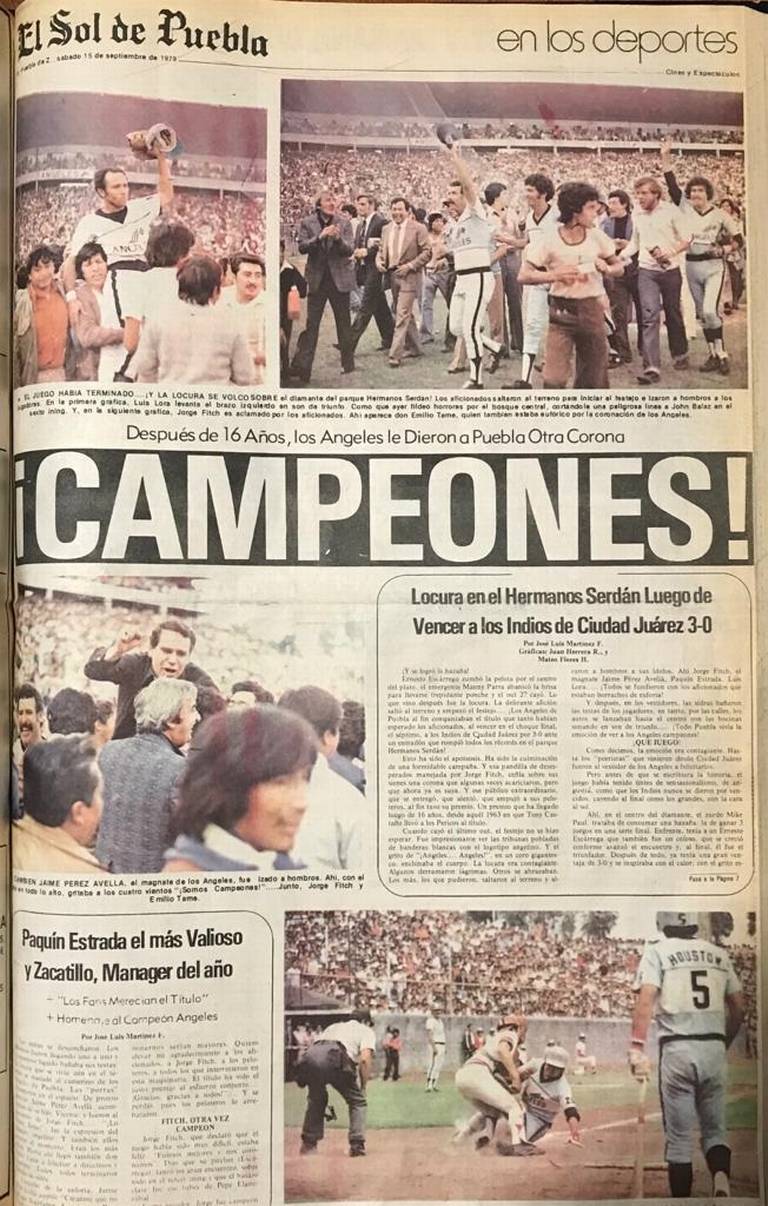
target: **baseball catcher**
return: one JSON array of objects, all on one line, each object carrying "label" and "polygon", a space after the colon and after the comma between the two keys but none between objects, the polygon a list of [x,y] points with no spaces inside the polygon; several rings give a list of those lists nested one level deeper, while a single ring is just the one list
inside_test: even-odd
[{"label": "baseball catcher", "polygon": [[500,1019],[497,1031],[455,1074],[456,1089],[475,1107],[476,1112],[454,1137],[458,1141],[472,1137],[477,1150],[488,1145],[495,1136],[496,1148],[502,1155],[520,1157],[540,1154],[537,1148],[525,1139],[518,1047],[525,1037],[527,1026],[525,1018],[515,1014],[506,1014]]}]

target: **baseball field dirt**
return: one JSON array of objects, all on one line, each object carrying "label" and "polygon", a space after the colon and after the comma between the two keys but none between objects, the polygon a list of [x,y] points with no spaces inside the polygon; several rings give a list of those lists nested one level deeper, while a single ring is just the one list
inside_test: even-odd
[{"label": "baseball field dirt", "polygon": [[[292,1202],[359,1201],[411,1201],[600,1200],[630,1198],[632,1190],[637,1119],[637,1087],[624,1072],[606,1069],[601,1075],[573,1088],[582,1108],[582,1147],[569,1144],[564,1120],[560,1116],[551,1132],[539,1142],[541,1156],[523,1159],[503,1157],[491,1147],[477,1153],[470,1144],[453,1144],[454,1126],[438,1124],[441,1119],[466,1117],[467,1111],[446,1076],[441,1095],[424,1095],[421,1083],[405,1081],[393,1085],[375,1081],[369,1086],[368,1152],[364,1159],[351,1159],[348,1154],[345,1104],[331,1091],[331,1099],[338,1115],[314,1155],[300,1156],[300,1119],[304,1096],[294,1085],[287,1085],[285,1144],[285,1199]],[[754,1121],[754,1087],[748,1083],[733,1084],[729,1096],[729,1135],[733,1152],[733,1197],[757,1197],[756,1132]],[[658,1097],[653,1089],[648,1096],[644,1153],[644,1197],[668,1197]],[[696,1153],[693,1196],[709,1197],[712,1183],[702,1157]],[[400,1113],[404,1125],[394,1125]]]}]

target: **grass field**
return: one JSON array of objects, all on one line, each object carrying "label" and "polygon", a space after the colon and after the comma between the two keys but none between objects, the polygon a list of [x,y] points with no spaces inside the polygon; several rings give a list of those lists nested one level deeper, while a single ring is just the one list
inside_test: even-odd
[{"label": "grass field", "polygon": [[[368,1125],[370,1129],[410,1126],[427,1127],[453,1126],[457,1120],[470,1114],[470,1108],[454,1087],[452,1074],[443,1074],[439,1093],[426,1093],[423,1078],[410,1075],[394,1083],[376,1079],[370,1082],[368,1090]],[[600,1071],[595,1075],[571,1079],[571,1085],[586,1127],[590,1110],[597,1108],[630,1108],[637,1097],[636,1082],[623,1067]],[[729,1079],[731,1095],[728,1105],[728,1125],[755,1129],[757,1122],[756,1083],[756,1065],[745,1061],[731,1065]],[[287,1126],[301,1126],[307,1093],[290,1082],[285,1088],[285,1121]],[[339,1118],[328,1127],[346,1130],[347,1114],[343,1099],[329,1090]],[[650,1113],[659,1108],[656,1086],[652,1080],[647,1097],[647,1108]],[[742,1095],[752,1089],[749,1098]]]},{"label": "grass field", "polygon": [[[532,1160],[504,1160],[492,1146],[481,1153],[452,1143],[455,1123],[471,1114],[471,1107],[455,1090],[451,1073],[443,1074],[439,1093],[426,1093],[422,1076],[408,1076],[395,1083],[372,1079],[368,1089],[368,1153],[364,1161],[348,1160],[346,1133],[348,1113],[344,1102],[331,1089],[330,1096],[337,1113],[315,1155],[303,1158],[298,1151],[306,1092],[289,1083],[285,1088],[285,1195],[287,1201],[407,1201],[604,1200],[631,1197],[638,1138],[638,1087],[624,1066],[604,1069],[571,1084],[581,1114],[582,1148],[568,1144],[565,1121],[559,1117],[552,1131],[538,1143],[543,1156]],[[735,1197],[757,1197],[757,1134],[756,1069],[754,1062],[735,1061],[729,1067],[727,1121],[733,1153],[732,1189]],[[644,1153],[644,1196],[666,1197],[668,1192],[659,1101],[653,1080],[647,1093]],[[698,1152],[695,1158],[694,1197],[711,1195],[711,1179]]]},{"label": "grass field", "polygon": [[[337,340],[332,313],[328,305],[323,318],[310,386],[318,389],[369,390],[433,390],[445,392],[462,389],[467,373],[448,375],[447,371],[451,357],[441,351],[446,309],[442,297],[438,294],[435,306],[435,330],[439,335],[435,342],[424,346],[424,355],[416,360],[405,360],[399,369],[389,368],[386,353],[379,351],[380,337],[374,322],[370,324],[361,340],[356,353],[356,372],[350,375],[342,375],[339,354],[333,347]],[[649,392],[687,390],[699,392],[718,392],[747,387],[747,327],[745,310],[741,309],[725,319],[724,328],[726,345],[731,359],[730,377],[702,373],[696,368],[706,360],[706,345],[702,334],[690,341],[691,369],[674,371],[669,358],[664,331],[662,331],[662,378],[660,384],[651,387],[638,385],[635,374],[643,368],[637,356],[633,364],[619,367],[610,371],[611,389],[625,392]],[[503,360],[496,375],[484,377],[487,389],[496,391],[518,379],[520,368],[519,356],[514,354],[512,360]],[[294,324],[292,351],[296,348],[296,337],[305,324],[303,319]],[[541,374],[534,372],[532,382],[535,388],[541,384]],[[630,328],[631,344],[635,346],[634,328]]]}]

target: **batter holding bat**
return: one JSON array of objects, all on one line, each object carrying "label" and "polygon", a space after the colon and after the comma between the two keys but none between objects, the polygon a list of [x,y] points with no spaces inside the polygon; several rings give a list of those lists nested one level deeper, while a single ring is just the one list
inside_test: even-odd
[{"label": "batter holding bat", "polygon": [[539,1150],[525,1138],[525,1117],[521,1094],[522,1083],[517,1052],[527,1030],[526,1020],[519,1015],[509,1014],[501,1017],[498,1029],[486,1042],[455,1074],[455,1083],[459,1093],[474,1105],[476,1112],[454,1137],[458,1141],[472,1137],[477,1149],[488,1145],[495,1134],[496,1148],[504,1156],[524,1157],[542,1154]]},{"label": "batter holding bat", "polygon": [[[168,156],[176,147],[176,132],[162,121],[145,131],[136,131],[127,135],[128,146],[137,158],[157,164],[157,191],[151,195],[130,199],[130,185],[124,169],[113,166],[100,167],[94,174],[94,187],[99,200],[98,209],[80,219],[74,231],[61,272],[72,325],[77,319],[79,303],[76,292],[75,256],[86,243],[97,243],[105,252],[108,268],[108,278],[103,291],[101,306],[101,326],[124,327],[126,317],[140,317],[144,310],[143,283],[142,275],[148,268],[145,253],[151,226],[172,203],[174,191]],[[131,352],[121,345],[102,349],[99,366],[99,380],[122,379],[127,369]]]},{"label": "batter holding bat", "polygon": [[496,371],[502,345],[485,333],[488,306],[494,293],[495,283],[490,257],[497,251],[493,228],[487,217],[472,177],[455,143],[455,135],[450,126],[443,124],[437,127],[436,134],[448,148],[455,168],[456,178],[449,183],[448,198],[455,206],[458,215],[447,240],[447,249],[453,256],[456,281],[450,303],[449,314],[450,331],[457,338],[464,337],[470,373],[465,389],[482,389],[483,354],[488,349],[492,357],[490,371]]},{"label": "batter holding bat", "polygon": [[693,1183],[693,1135],[698,1126],[701,1145],[712,1179],[713,1197],[730,1197],[731,1152],[728,1145],[725,1119],[726,1097],[726,1051],[739,1031],[744,1015],[741,987],[726,950],[699,936],[700,915],[686,912],[659,912],[656,926],[664,936],[646,944],[633,987],[638,995],[633,1015],[629,1067],[636,1079],[647,1083],[651,1066],[644,1047],[653,1017],[659,1032],[659,1081],[670,1192],[672,1197],[690,1197]]}]

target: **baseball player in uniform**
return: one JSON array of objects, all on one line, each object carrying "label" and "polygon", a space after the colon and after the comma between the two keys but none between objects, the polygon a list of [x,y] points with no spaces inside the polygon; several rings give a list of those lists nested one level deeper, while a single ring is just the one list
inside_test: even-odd
[{"label": "baseball player in uniform", "polygon": [[596,1074],[597,1067],[596,1056],[588,1054],[585,1032],[578,1035],[578,1040],[575,1047],[575,1074],[582,1077],[587,1071],[592,1075]]},{"label": "baseball player in uniform", "polygon": [[702,1149],[713,1180],[712,1192],[715,1197],[729,1197],[731,1155],[725,1126],[726,1050],[736,1036],[744,1016],[741,988],[726,950],[698,936],[701,921],[696,913],[664,912],[657,914],[657,926],[664,936],[646,944],[633,987],[638,995],[633,1016],[629,1066],[637,1080],[648,1079],[651,1066],[644,1050],[650,1023],[655,1016],[659,1037],[659,1083],[670,1191],[673,1197],[691,1197],[693,1177],[692,1156],[695,1130],[698,1124]]},{"label": "baseball player in uniform", "polygon": [[451,142],[449,146],[457,177],[449,186],[448,197],[455,204],[458,214],[446,244],[453,257],[456,280],[449,308],[449,322],[451,333],[457,338],[464,337],[470,375],[465,388],[482,389],[483,353],[488,349],[492,355],[491,371],[495,371],[501,351],[501,344],[491,338],[486,332],[488,306],[494,293],[495,283],[491,262],[497,250],[493,227],[487,217],[472,177],[455,144]]},{"label": "baseball player in uniform", "polygon": [[558,1114],[563,1111],[569,1130],[569,1141],[580,1145],[580,1114],[573,1100],[570,1086],[566,1074],[568,1059],[567,1051],[560,1046],[554,1044],[546,1053],[544,1059],[533,1059],[524,1063],[520,1069],[521,1093],[524,1110],[524,1137],[527,1142],[534,1143],[551,1129]]},{"label": "baseball player in uniform", "polygon": [[439,1091],[439,1078],[445,1058],[446,1039],[444,1023],[433,1009],[427,1016],[426,1027],[428,1042],[428,1061],[426,1087],[426,1091]]},{"label": "baseball player in uniform", "polygon": [[526,1021],[517,1015],[505,1015],[500,1021],[498,1029],[486,1042],[455,1074],[455,1084],[460,1094],[473,1104],[476,1112],[458,1131],[454,1139],[459,1142],[472,1136],[477,1149],[488,1145],[495,1134],[497,1150],[505,1156],[533,1156],[541,1153],[525,1139],[524,1109],[521,1099],[521,1081],[517,1053],[518,1047],[526,1032]]},{"label": "baseball player in uniform", "polygon": [[349,1153],[352,1157],[365,1155],[367,1101],[365,1089],[370,1073],[375,1046],[375,1035],[370,1013],[362,1010],[347,1021],[333,1023],[324,1029],[316,1041],[311,1044],[297,1066],[296,1084],[309,1090],[302,1130],[301,1155],[310,1155],[316,1151],[318,1142],[324,1137],[324,1125],[328,1103],[328,1084],[344,1098],[349,1110]]},{"label": "baseball player in uniform", "polygon": [[666,142],[662,144],[662,163],[665,179],[671,200],[680,208],[684,216],[691,241],[685,253],[686,278],[708,346],[708,357],[700,370],[728,375],[730,368],[729,360],[724,344],[720,306],[726,271],[726,255],[737,247],[741,239],[736,222],[728,213],[713,204],[714,188],[710,180],[703,176],[692,176],[682,191],[672,169],[670,146]]},{"label": "baseball player in uniform", "polygon": [[[121,167],[100,168],[94,175],[94,187],[100,203],[95,211],[81,218],[74,230],[61,273],[70,309],[78,304],[75,289],[75,256],[84,244],[95,241],[103,248],[107,258],[108,276],[103,292],[108,313],[102,316],[102,325],[124,326],[126,317],[138,317],[144,312],[143,275],[147,269],[145,251],[151,226],[173,200],[173,185],[168,157],[161,145],[156,143],[153,155],[158,170],[158,189],[153,195],[130,199],[128,177]],[[100,356],[99,380],[120,378],[125,374],[130,356],[120,345],[115,345],[112,358]]]},{"label": "baseball player in uniform", "polygon": [[[531,375],[546,333],[548,324],[548,285],[524,284],[523,290],[524,334],[520,377],[512,386],[504,388],[531,389]],[[533,173],[525,178],[525,192],[529,208],[524,222],[524,232],[529,248],[535,248],[538,242],[546,236],[557,232],[560,216],[556,207],[552,202],[555,190],[552,180],[542,173]]]}]

